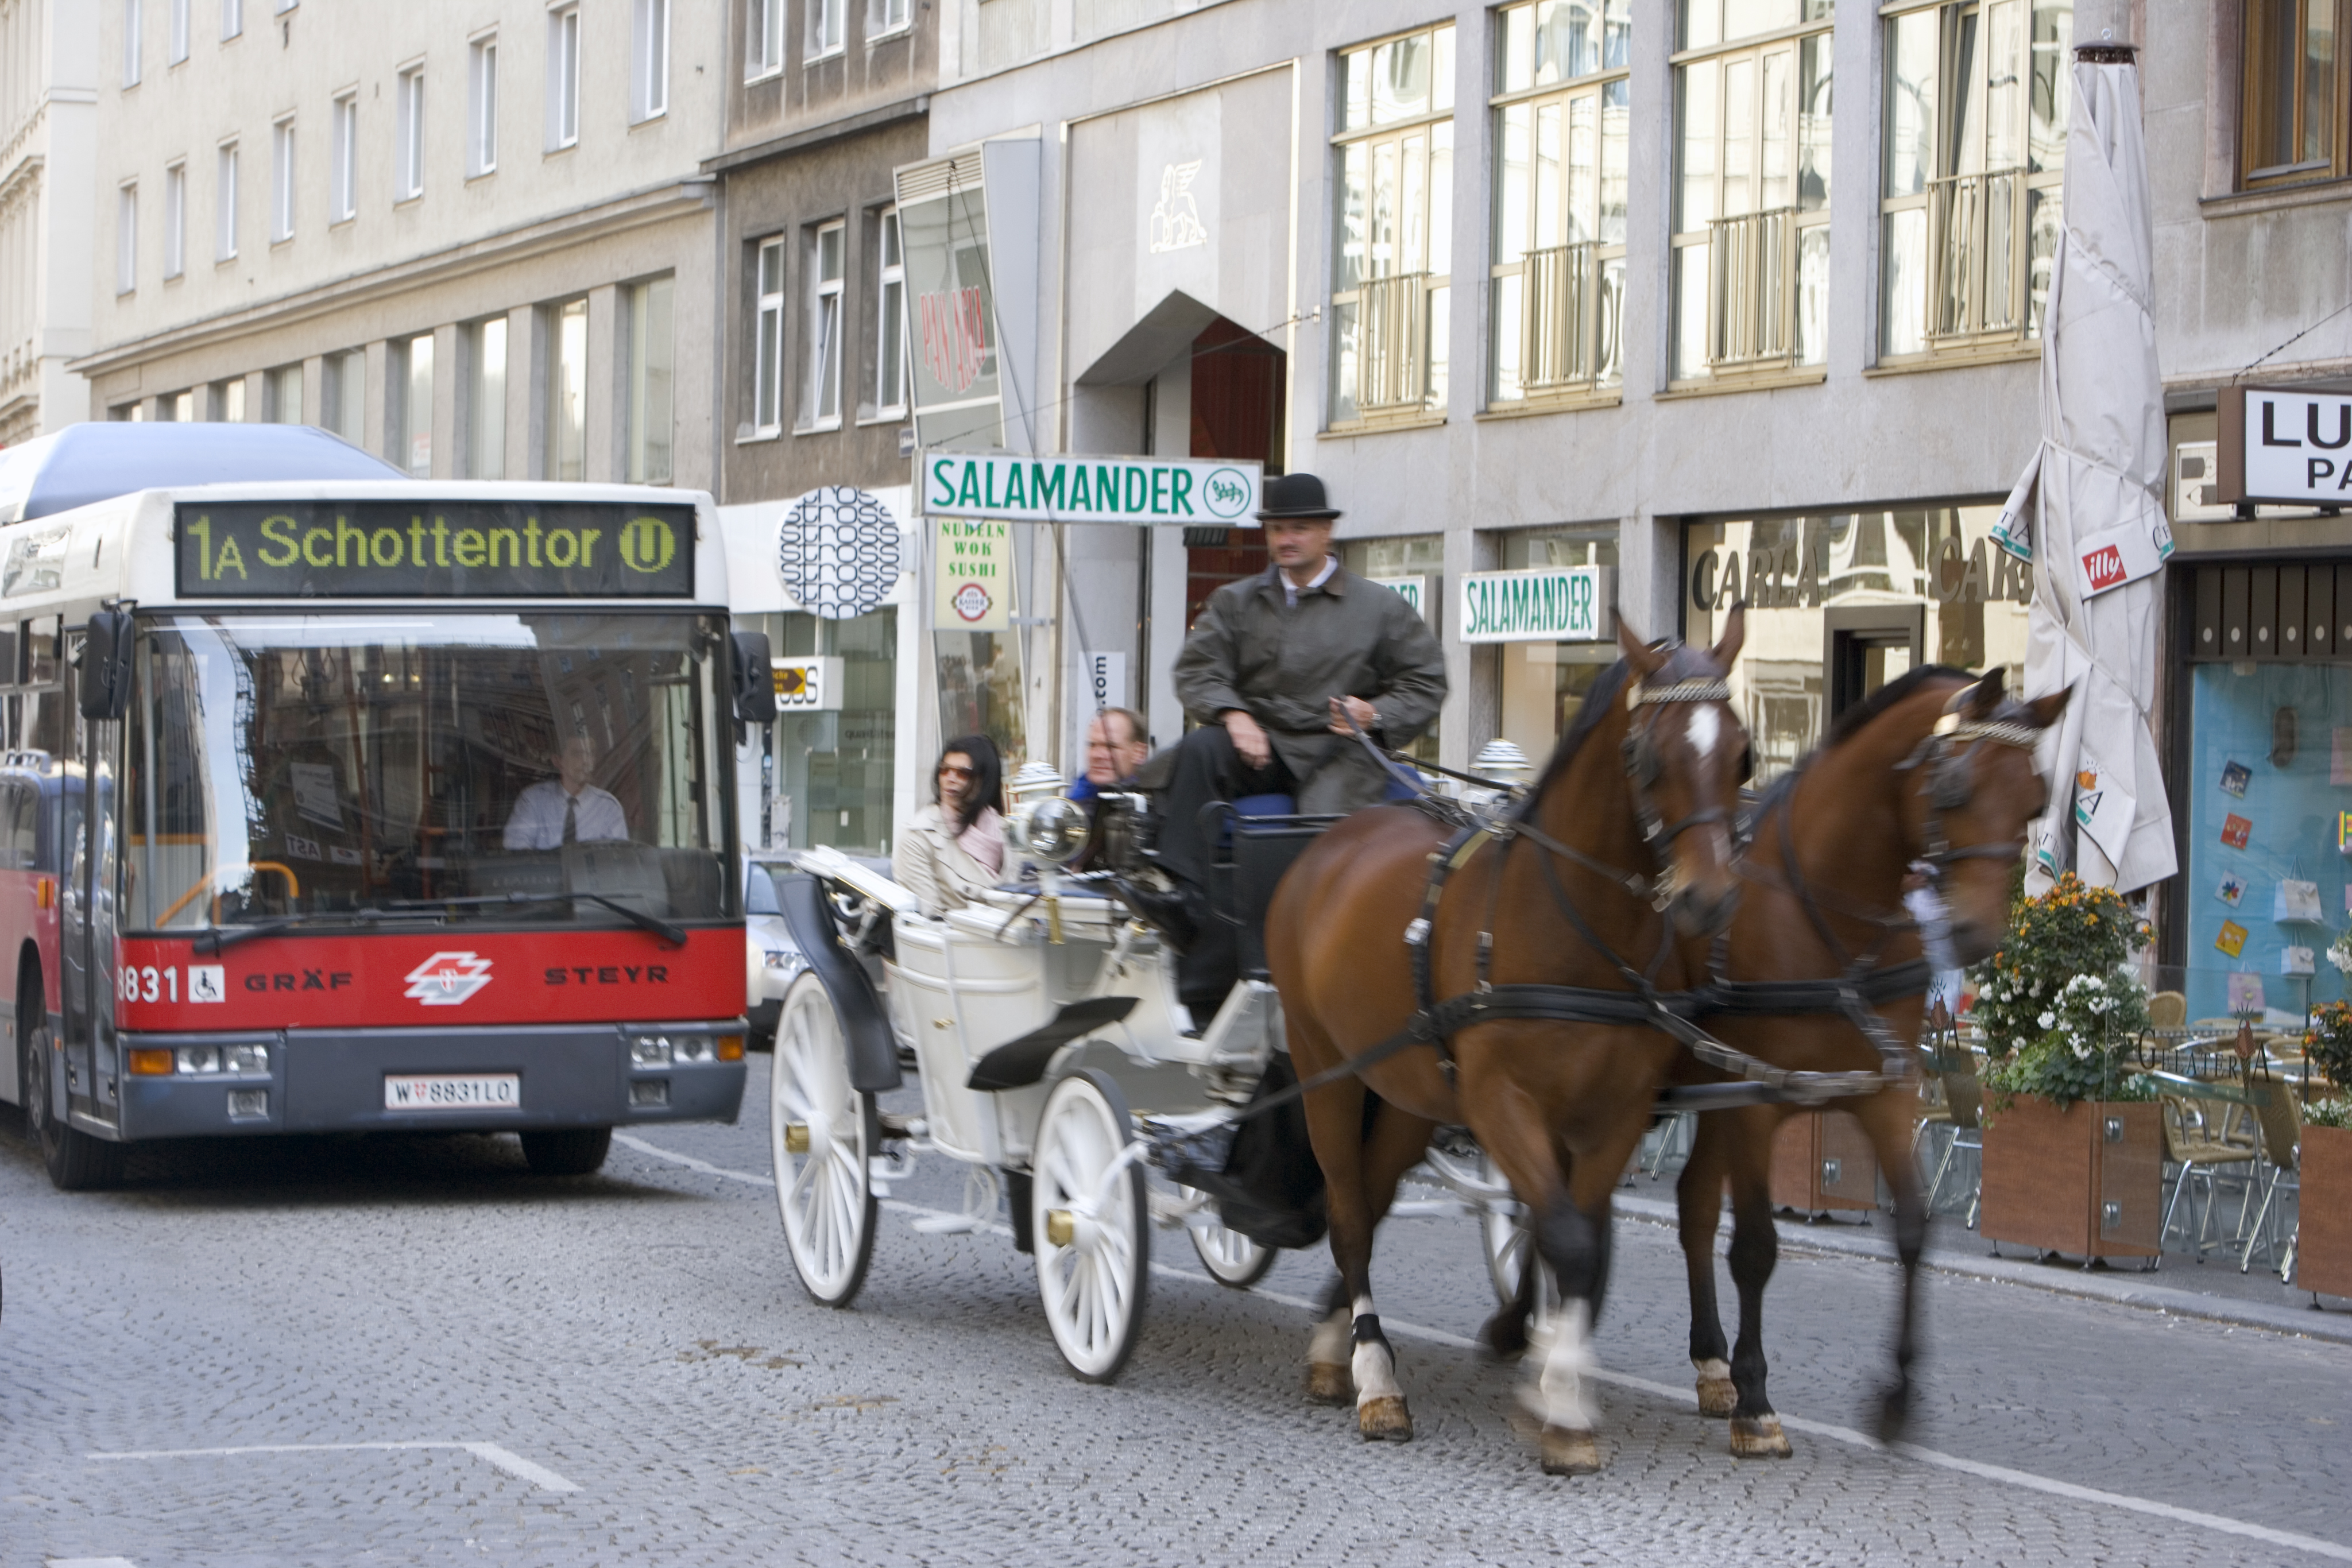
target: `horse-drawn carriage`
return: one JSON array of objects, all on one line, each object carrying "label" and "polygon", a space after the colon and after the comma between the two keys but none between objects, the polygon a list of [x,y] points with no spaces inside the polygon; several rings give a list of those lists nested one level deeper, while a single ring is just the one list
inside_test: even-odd
[{"label": "horse-drawn carriage", "polygon": [[[1234,1289],[1256,1283],[1282,1247],[1309,1245],[1322,1237],[1320,1183],[1301,1123],[1239,1118],[1263,1089],[1288,1082],[1280,1002],[1265,975],[1259,925],[1280,874],[1330,819],[1231,814],[1220,915],[1238,925],[1244,976],[1213,1019],[1194,1020],[1178,1002],[1171,949],[1110,891],[1111,873],[1065,870],[1084,848],[1139,870],[1134,844],[1150,831],[1146,800],[1113,793],[1087,811],[1053,796],[1016,807],[1007,839],[1020,862],[1002,887],[935,920],[921,914],[912,894],[871,866],[829,850],[803,851],[778,899],[809,967],[783,998],[776,1033],[771,1127],[779,1202],[790,1253],[804,1289],[820,1303],[846,1306],[861,1288],[874,1244],[877,1202],[923,1153],[941,1155],[968,1167],[962,1214],[917,1219],[926,1230],[983,1229],[1007,1208],[1016,1249],[1034,1253],[1045,1312],[1059,1351],[1080,1378],[1108,1382],[1123,1366],[1140,1330],[1154,1228],[1183,1228],[1210,1275]],[[1516,1266],[1510,1193],[1463,1138],[1437,1145],[1414,1179],[1447,1190],[1404,1211],[1478,1213],[1500,1289]],[[882,1113],[876,1096],[900,1087],[902,1052],[915,1062],[923,1101],[919,1116]],[[1255,1183],[1228,1177],[1236,1136],[1257,1139]]]}]

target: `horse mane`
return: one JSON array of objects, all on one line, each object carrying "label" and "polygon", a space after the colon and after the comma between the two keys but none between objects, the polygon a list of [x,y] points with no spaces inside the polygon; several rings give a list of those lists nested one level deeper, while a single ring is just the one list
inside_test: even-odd
[{"label": "horse mane", "polygon": [[1977,674],[1948,665],[1933,664],[1918,666],[1885,685],[1839,715],[1819,749],[1827,750],[1838,747],[1895,706],[1912,695],[1927,680],[1948,677],[1971,685],[1980,678]]},{"label": "horse mane", "polygon": [[1527,799],[1530,806],[1570,766],[1583,742],[1616,703],[1623,690],[1631,668],[1622,657],[1603,670],[1586,696],[1569,729],[1564,733]]}]

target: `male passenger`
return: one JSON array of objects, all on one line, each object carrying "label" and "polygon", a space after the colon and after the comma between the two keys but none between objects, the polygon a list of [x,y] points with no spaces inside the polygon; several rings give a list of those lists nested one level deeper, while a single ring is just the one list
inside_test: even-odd
[{"label": "male passenger", "polygon": [[553,850],[577,842],[625,841],[630,836],[623,810],[615,796],[588,782],[597,760],[593,742],[584,733],[565,737],[559,752],[550,758],[559,776],[533,784],[521,791],[503,835],[507,851]]},{"label": "male passenger", "polygon": [[1100,710],[1089,724],[1086,737],[1084,775],[1068,789],[1068,798],[1085,802],[1133,776],[1148,757],[1149,744],[1140,716],[1126,707],[1109,706]]}]

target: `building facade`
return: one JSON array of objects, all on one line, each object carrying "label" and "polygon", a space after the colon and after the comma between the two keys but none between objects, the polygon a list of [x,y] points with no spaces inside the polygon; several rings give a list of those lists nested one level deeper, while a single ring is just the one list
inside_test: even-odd
[{"label": "building facade", "polygon": [[331,429],[421,476],[632,480],[714,488],[718,466],[717,382],[700,348],[715,340],[719,272],[716,186],[699,167],[719,139],[727,42],[723,0],[629,0],[629,4],[356,6],[319,0],[116,0],[96,7],[99,63],[94,344],[83,360],[92,417],[302,421]]},{"label": "building facade", "polygon": [[86,417],[87,396],[79,377],[66,367],[89,347],[92,299],[83,282],[91,257],[99,26],[94,8],[54,0],[0,0],[0,449]]}]

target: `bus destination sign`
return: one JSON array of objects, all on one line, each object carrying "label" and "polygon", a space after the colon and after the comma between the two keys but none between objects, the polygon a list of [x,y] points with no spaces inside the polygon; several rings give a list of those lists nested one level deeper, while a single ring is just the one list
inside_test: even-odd
[{"label": "bus destination sign", "polygon": [[178,593],[186,598],[690,598],[694,592],[695,509],[691,506],[581,503],[322,501],[179,505],[174,528]]}]

